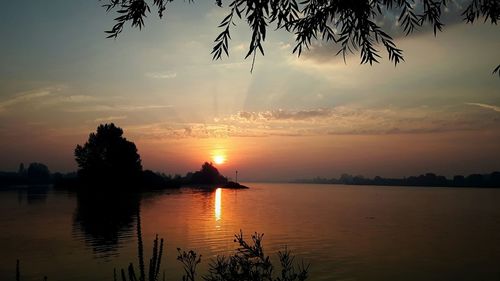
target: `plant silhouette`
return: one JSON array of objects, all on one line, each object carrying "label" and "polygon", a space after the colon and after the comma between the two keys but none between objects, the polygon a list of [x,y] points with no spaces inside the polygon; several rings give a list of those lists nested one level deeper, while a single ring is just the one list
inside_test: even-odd
[{"label": "plant silhouette", "polygon": [[[392,37],[385,30],[379,19],[391,13],[399,14],[394,23],[385,25],[399,28],[406,36],[425,25],[430,25],[435,34],[443,28],[442,16],[447,9],[448,0],[388,0],[366,1],[286,0],[282,1],[270,0],[253,1],[243,0],[216,0],[215,3],[221,8],[225,3],[229,11],[220,23],[221,33],[216,37],[212,51],[213,59],[221,59],[223,55],[229,56],[229,42],[231,38],[231,28],[235,26],[238,19],[246,21],[251,31],[251,37],[246,58],[253,57],[252,70],[257,52],[264,54],[263,44],[266,39],[269,26],[273,25],[278,29],[283,29],[294,34],[296,42],[293,52],[300,55],[304,49],[309,49],[314,40],[323,40],[341,48],[337,53],[344,56],[348,53],[359,52],[362,64],[379,62],[380,57],[378,44],[386,50],[389,60],[396,64],[403,61],[403,51],[397,47]],[[107,11],[116,11],[119,16],[115,18],[115,25],[106,32],[109,38],[116,38],[123,30],[125,23],[130,22],[132,27],[142,29],[145,24],[144,19],[151,11],[151,7],[155,8],[160,18],[166,13],[167,5],[174,0],[102,0]],[[496,25],[500,18],[500,3],[496,1],[471,0],[464,4],[461,16],[466,23],[473,23],[481,19]],[[492,72],[500,74],[500,65]]]}]

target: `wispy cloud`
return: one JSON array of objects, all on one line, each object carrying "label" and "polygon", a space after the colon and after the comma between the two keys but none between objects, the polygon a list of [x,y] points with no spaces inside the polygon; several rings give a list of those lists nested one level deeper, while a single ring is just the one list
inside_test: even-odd
[{"label": "wispy cloud", "polygon": [[[173,106],[159,103],[153,104],[133,104],[133,102],[127,101],[119,96],[94,96],[82,94],[71,94],[68,90],[61,87],[54,87],[24,92],[13,96],[0,102],[0,113],[11,114],[21,114],[27,110],[31,111],[48,112],[85,113],[114,112],[124,113],[127,112],[138,112],[152,110],[160,110],[172,108]],[[124,114],[113,114],[106,116],[116,119],[123,119]],[[107,121],[105,118],[99,121]]]},{"label": "wispy cloud", "polygon": [[111,121],[122,120],[127,118],[127,116],[123,115],[119,116],[110,116],[97,118],[92,121],[95,122],[107,122]]},{"label": "wispy cloud", "polygon": [[242,43],[235,45],[232,49],[232,50],[237,51],[244,51],[246,47],[247,46],[243,43]]},{"label": "wispy cloud", "polygon": [[438,107],[434,108],[425,107],[405,108],[390,107],[384,108],[366,108],[351,106],[338,106],[340,107],[303,110],[285,110],[281,109],[266,111],[242,111],[235,114],[217,118],[213,122],[205,123],[175,123],[171,122],[150,124],[134,127],[134,133],[140,137],[157,139],[166,138],[180,138],[193,137],[197,138],[244,137],[290,136],[335,135],[363,135],[437,133],[441,132],[478,130],[498,127],[500,120],[491,116],[488,112],[473,110],[465,111],[463,106]]},{"label": "wispy cloud", "polygon": [[34,100],[49,96],[53,94],[51,89],[41,89],[43,90],[38,90],[22,93],[8,99],[0,102],[0,112],[7,110],[10,107],[14,106],[18,104],[26,103],[31,101]]},{"label": "wispy cloud", "polygon": [[29,91],[16,94],[11,97],[0,102],[0,112],[16,112],[20,110],[31,109],[36,110],[49,108],[52,110],[57,110],[61,108],[67,108],[100,102],[107,100],[114,99],[114,97],[102,97],[79,94],[72,94],[68,93],[68,86],[54,86],[40,89],[34,89]]},{"label": "wispy cloud", "polygon": [[482,103],[465,103],[468,105],[477,106],[483,108],[490,109],[497,112],[500,112],[500,106],[491,105]]},{"label": "wispy cloud", "polygon": [[279,49],[282,50],[289,50],[291,48],[291,44],[289,43],[279,42]]},{"label": "wispy cloud", "polygon": [[230,119],[234,121],[246,122],[255,121],[262,121],[285,120],[309,120],[321,118],[325,118],[331,116],[334,112],[330,109],[318,109],[306,110],[290,111],[279,109],[278,110],[257,112],[241,111],[236,114],[231,116]]},{"label": "wispy cloud", "polygon": [[150,78],[157,79],[172,79],[177,77],[177,73],[176,72],[172,72],[168,71],[166,72],[154,72],[146,73],[145,76]]},{"label": "wispy cloud", "polygon": [[68,108],[64,109],[64,111],[69,112],[75,113],[88,112],[100,112],[102,111],[107,112],[111,111],[116,112],[129,112],[149,110],[164,109],[168,109],[173,107],[170,105],[136,105],[138,106],[130,105],[110,105],[94,104],[96,105],[78,106],[80,107]]}]

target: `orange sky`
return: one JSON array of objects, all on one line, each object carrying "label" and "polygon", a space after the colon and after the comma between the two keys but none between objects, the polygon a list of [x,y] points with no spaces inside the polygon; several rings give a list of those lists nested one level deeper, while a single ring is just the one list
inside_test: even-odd
[{"label": "orange sky", "polygon": [[383,135],[347,135],[325,136],[306,136],[287,138],[277,136],[269,137],[209,139],[183,139],[153,142],[138,142],[144,161],[144,166],[159,167],[163,170],[182,174],[186,171],[198,169],[201,162],[210,160],[215,150],[221,152],[227,159],[226,163],[216,166],[227,176],[234,177],[234,172],[238,169],[240,179],[255,180],[284,180],[296,178],[321,176],[326,177],[337,177],[343,173],[359,174],[367,176],[407,176],[431,171],[446,175],[463,174],[496,170],[500,163],[500,159],[494,155],[500,155],[500,132],[447,132],[441,133]]}]

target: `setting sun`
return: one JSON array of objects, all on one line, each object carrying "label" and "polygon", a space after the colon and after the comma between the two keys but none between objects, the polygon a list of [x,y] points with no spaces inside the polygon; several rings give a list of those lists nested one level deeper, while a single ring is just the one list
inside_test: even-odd
[{"label": "setting sun", "polygon": [[213,155],[213,160],[215,164],[219,165],[225,163],[226,160],[225,156],[221,155],[215,155],[214,157]]}]

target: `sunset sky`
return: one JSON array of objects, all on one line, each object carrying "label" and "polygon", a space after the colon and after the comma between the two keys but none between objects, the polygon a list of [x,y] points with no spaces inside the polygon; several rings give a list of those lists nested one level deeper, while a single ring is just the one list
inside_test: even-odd
[{"label": "sunset sky", "polygon": [[[319,43],[298,59],[293,53],[293,35],[285,32],[271,32],[265,44],[266,57],[257,56],[254,72],[250,74],[251,60],[244,60],[250,37],[247,25],[242,21],[232,32],[230,58],[212,62],[212,43],[219,31],[216,27],[227,11],[214,5],[213,1],[198,1],[194,5],[176,1],[163,21],[151,14],[143,31],[128,29],[115,40],[105,38],[105,31],[113,25],[113,15],[107,14],[98,1],[80,0],[22,1],[3,1],[0,16],[0,170],[16,170],[20,162],[44,162],[53,171],[76,171],[73,155],[74,146],[85,142],[89,134],[101,123],[113,122],[124,129],[126,138],[136,143],[145,168],[172,174],[197,170],[204,161],[213,161],[216,156],[226,158],[218,167],[231,178],[238,169],[241,180],[280,180],[314,177],[338,177],[342,172],[370,176],[402,177],[431,171],[449,176],[456,174],[487,173],[500,169],[500,78],[490,73],[500,62],[500,27],[479,23],[470,26],[458,22],[453,12],[461,2],[452,2],[444,31],[435,37],[432,32],[423,31],[406,38],[396,36],[398,47],[403,48],[406,62],[394,67],[383,52],[383,62],[373,66],[361,65],[358,54],[347,57],[346,63],[335,55],[335,50]],[[387,18],[386,30],[394,30]]]}]

